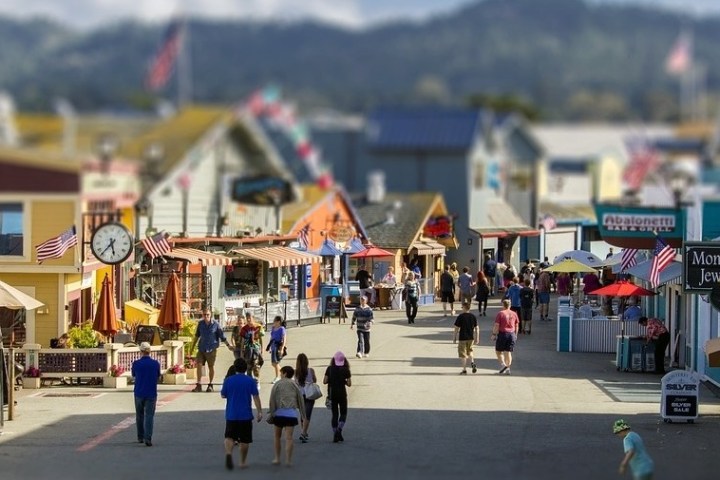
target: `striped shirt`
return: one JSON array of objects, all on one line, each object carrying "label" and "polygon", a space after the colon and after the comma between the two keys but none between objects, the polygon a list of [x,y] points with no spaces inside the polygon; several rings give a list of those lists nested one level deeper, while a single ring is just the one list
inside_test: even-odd
[{"label": "striped shirt", "polygon": [[357,331],[370,331],[373,321],[373,310],[368,306],[363,307],[361,306],[356,308],[353,314],[351,325],[357,324]]}]

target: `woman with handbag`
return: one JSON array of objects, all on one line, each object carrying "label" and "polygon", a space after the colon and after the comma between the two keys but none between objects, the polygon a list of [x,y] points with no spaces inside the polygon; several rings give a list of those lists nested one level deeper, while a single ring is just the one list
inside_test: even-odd
[{"label": "woman with handbag", "polygon": [[351,387],[351,373],[349,363],[343,352],[337,351],[333,357],[330,364],[327,368],[322,383],[328,385],[328,395],[330,399],[330,408],[332,412],[332,418],[331,423],[334,434],[333,443],[344,442],[342,433],[346,420],[348,407],[346,387]]},{"label": "woman with handbag", "polygon": [[322,396],[322,392],[317,382],[317,378],[314,369],[309,367],[309,362],[307,357],[303,352],[297,356],[296,363],[294,380],[300,388],[303,393],[305,412],[305,419],[302,423],[302,431],[299,438],[302,443],[307,443],[309,439],[308,432],[312,414],[316,400]]},{"label": "woman with handbag", "polygon": [[285,366],[280,369],[281,377],[272,387],[269,403],[270,407],[270,417],[268,422],[274,424],[274,456],[273,465],[280,465],[282,436],[285,440],[285,459],[287,467],[292,465],[294,427],[299,424],[299,421],[305,422],[306,418],[304,400],[300,389],[293,380],[295,372],[291,366]]}]

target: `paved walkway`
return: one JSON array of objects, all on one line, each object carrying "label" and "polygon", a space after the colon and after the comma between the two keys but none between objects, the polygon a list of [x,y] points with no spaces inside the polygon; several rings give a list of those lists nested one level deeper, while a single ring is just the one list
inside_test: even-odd
[{"label": "paved walkway", "polygon": [[[500,376],[489,336],[499,300],[492,300],[487,317],[480,317],[481,345],[475,349],[479,372],[461,377],[455,346],[452,342],[452,318],[442,316],[442,305],[422,306],[415,325],[408,325],[401,311],[377,311],[370,358],[354,358],[356,338],[347,321],[289,329],[288,344],[291,359],[302,350],[321,376],[332,354],[340,348],[349,356],[354,378],[344,444],[333,444],[329,412],[318,401],[310,430],[311,443],[295,445],[295,467],[271,467],[272,451],[271,428],[265,424],[255,425],[255,442],[250,449],[250,468],[238,474],[248,478],[286,477],[327,478],[335,474],[348,478],[458,478],[470,475],[496,479],[571,479],[581,475],[587,480],[614,478],[622,453],[622,442],[610,433],[613,420],[623,417],[642,435],[661,472],[656,478],[714,479],[720,469],[720,457],[714,454],[720,434],[720,400],[704,387],[701,393],[701,415],[695,424],[663,424],[659,414],[659,375],[617,372],[612,354],[555,353],[555,322],[534,322],[532,335],[519,338],[511,376]],[[6,423],[0,441],[1,469],[20,478],[117,478],[142,472],[156,478],[228,478],[222,462],[223,402],[218,393],[191,393],[188,386],[162,386],[152,449],[135,443],[132,389],[117,391],[79,387],[55,387],[19,392],[16,419]],[[261,398],[266,409],[273,371],[268,363],[263,369]],[[218,382],[232,359],[230,352],[221,349]]]}]

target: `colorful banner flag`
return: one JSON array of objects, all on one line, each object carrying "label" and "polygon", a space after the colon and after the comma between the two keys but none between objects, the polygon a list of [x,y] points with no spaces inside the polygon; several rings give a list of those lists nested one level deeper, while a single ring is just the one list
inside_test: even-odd
[{"label": "colorful banner flag", "polygon": [[545,231],[549,231],[554,229],[557,228],[557,222],[554,216],[553,216],[549,214],[545,214],[542,219],[540,223],[540,225]]},{"label": "colorful banner flag", "polygon": [[36,246],[37,263],[41,263],[45,260],[55,258],[61,258],[66,252],[69,249],[77,244],[77,236],[74,224],[73,226],[59,235],[48,240]]},{"label": "colorful banner flag", "polygon": [[173,72],[177,57],[180,53],[182,47],[184,27],[182,20],[174,20],[168,27],[163,38],[163,40],[149,68],[146,79],[146,87],[150,90],[156,91],[162,89],[167,83]]},{"label": "colorful banner flag", "polygon": [[675,75],[681,75],[689,71],[692,66],[692,41],[691,37],[688,33],[684,32],[680,34],[668,55],[665,62],[665,69],[668,74]]},{"label": "colorful banner flag", "polygon": [[656,245],[653,254],[650,275],[650,283],[653,289],[659,285],[659,275],[665,268],[671,264],[675,256],[675,250],[666,243],[661,237],[657,236],[656,239]]},{"label": "colorful banner flag", "polygon": [[148,255],[153,259],[163,255],[171,251],[172,249],[167,239],[167,234],[163,231],[145,239],[141,242]]}]

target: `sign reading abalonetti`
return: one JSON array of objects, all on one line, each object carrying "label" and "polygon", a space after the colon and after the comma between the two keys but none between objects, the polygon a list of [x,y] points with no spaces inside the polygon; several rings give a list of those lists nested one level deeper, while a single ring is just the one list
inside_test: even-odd
[{"label": "sign reading abalonetti", "polygon": [[685,292],[704,293],[709,293],[715,285],[720,284],[720,242],[687,242],[684,244],[683,261],[683,287]]},{"label": "sign reading abalonetti", "polygon": [[659,234],[671,247],[678,248],[682,246],[684,227],[684,214],[682,210],[667,208],[627,206],[609,204],[596,204],[595,208],[600,235],[604,241],[612,245],[625,248],[651,249],[655,248],[655,235]]}]

